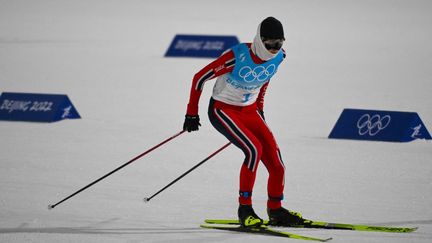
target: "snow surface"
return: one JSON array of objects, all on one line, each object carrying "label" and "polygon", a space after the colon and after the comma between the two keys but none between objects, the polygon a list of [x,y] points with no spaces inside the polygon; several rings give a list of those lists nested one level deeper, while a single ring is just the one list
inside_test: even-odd
[{"label": "snow surface", "polygon": [[[287,169],[284,206],[303,213],[306,218],[341,222],[420,227],[418,231],[410,234],[399,234],[298,229],[286,229],[292,232],[319,237],[333,237],[332,242],[432,242],[432,143],[424,141],[404,143],[365,142],[326,139],[343,108],[356,108],[413,111],[418,112],[427,127],[432,130],[432,44],[432,2],[427,0],[365,0],[359,1],[349,0],[197,1],[45,0],[36,1],[0,0],[0,92],[26,92],[67,94],[82,116],[81,120],[69,120],[48,124],[17,122],[0,122],[0,242],[301,242],[297,240],[216,231],[198,228],[204,218],[235,218],[237,208],[238,174],[243,155],[236,147],[231,146],[145,205],[142,201],[226,143],[225,138],[214,130],[207,118],[206,111],[213,81],[206,84],[200,108],[203,127],[199,132],[183,135],[51,210],[47,210],[48,204],[53,204],[181,130],[192,76],[211,59],[163,58],[164,54],[175,34],[233,34],[246,42],[252,40],[259,22],[267,16],[275,16],[284,23],[287,41],[285,45],[288,56],[269,88],[266,99],[266,117],[280,145]],[[267,171],[261,165],[254,193],[254,204],[258,215],[265,216]]]}]

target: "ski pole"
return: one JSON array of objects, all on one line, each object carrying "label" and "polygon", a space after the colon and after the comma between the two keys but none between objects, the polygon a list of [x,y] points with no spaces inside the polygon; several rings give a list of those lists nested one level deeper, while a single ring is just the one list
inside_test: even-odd
[{"label": "ski pole", "polygon": [[107,177],[126,166],[131,163],[135,161],[149,153],[159,147],[171,140],[175,138],[185,132],[186,131],[181,131],[158,144],[139,155],[133,158],[127,162],[110,172],[96,180],[92,182],[86,186],[82,188],[58,202],[57,203],[48,205],[48,209],[50,210],[54,208],[65,201],[80,193],[81,192],[97,183]]},{"label": "ski pole", "polygon": [[153,194],[153,195],[149,197],[146,197],[142,200],[146,203],[150,201],[153,198],[175,183],[188,174],[204,163],[211,158],[221,151],[223,150],[231,144],[231,142],[229,142],[210,155],[206,158],[197,164],[187,171],[177,178],[161,189],[157,192]]}]

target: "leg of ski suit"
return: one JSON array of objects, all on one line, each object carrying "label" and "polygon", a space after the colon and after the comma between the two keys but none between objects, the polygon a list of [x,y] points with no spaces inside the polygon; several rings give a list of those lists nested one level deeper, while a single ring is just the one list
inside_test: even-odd
[{"label": "leg of ski suit", "polygon": [[240,190],[239,203],[245,205],[251,205],[252,201],[251,197],[255,181],[258,164],[260,159],[268,170],[269,174],[267,189],[269,198],[267,203],[267,207],[273,209],[281,207],[281,201],[283,197],[284,183],[284,175],[285,169],[278,146],[272,133],[258,112],[255,104],[243,107],[230,105],[212,99],[209,106],[208,114],[212,125],[230,141],[244,152],[245,158],[240,171]]}]

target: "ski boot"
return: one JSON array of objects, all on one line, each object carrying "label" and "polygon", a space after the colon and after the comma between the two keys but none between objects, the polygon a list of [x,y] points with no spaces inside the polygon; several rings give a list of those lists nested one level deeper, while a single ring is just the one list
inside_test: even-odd
[{"label": "ski boot", "polygon": [[238,215],[241,226],[246,227],[258,227],[263,224],[263,220],[257,216],[253,209],[251,205],[240,205],[238,209]]},{"label": "ski boot", "polygon": [[269,218],[269,225],[286,227],[299,225],[303,224],[305,220],[303,219],[301,214],[297,212],[291,211],[288,210],[282,207],[281,207],[277,209],[267,209],[267,211]]}]

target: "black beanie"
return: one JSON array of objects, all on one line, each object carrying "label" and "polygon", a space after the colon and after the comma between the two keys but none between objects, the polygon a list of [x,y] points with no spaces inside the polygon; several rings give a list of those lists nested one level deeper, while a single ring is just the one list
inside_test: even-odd
[{"label": "black beanie", "polygon": [[260,30],[260,34],[262,38],[273,39],[283,39],[285,40],[284,34],[283,27],[280,21],[273,17],[268,17],[262,21],[261,24]]}]

